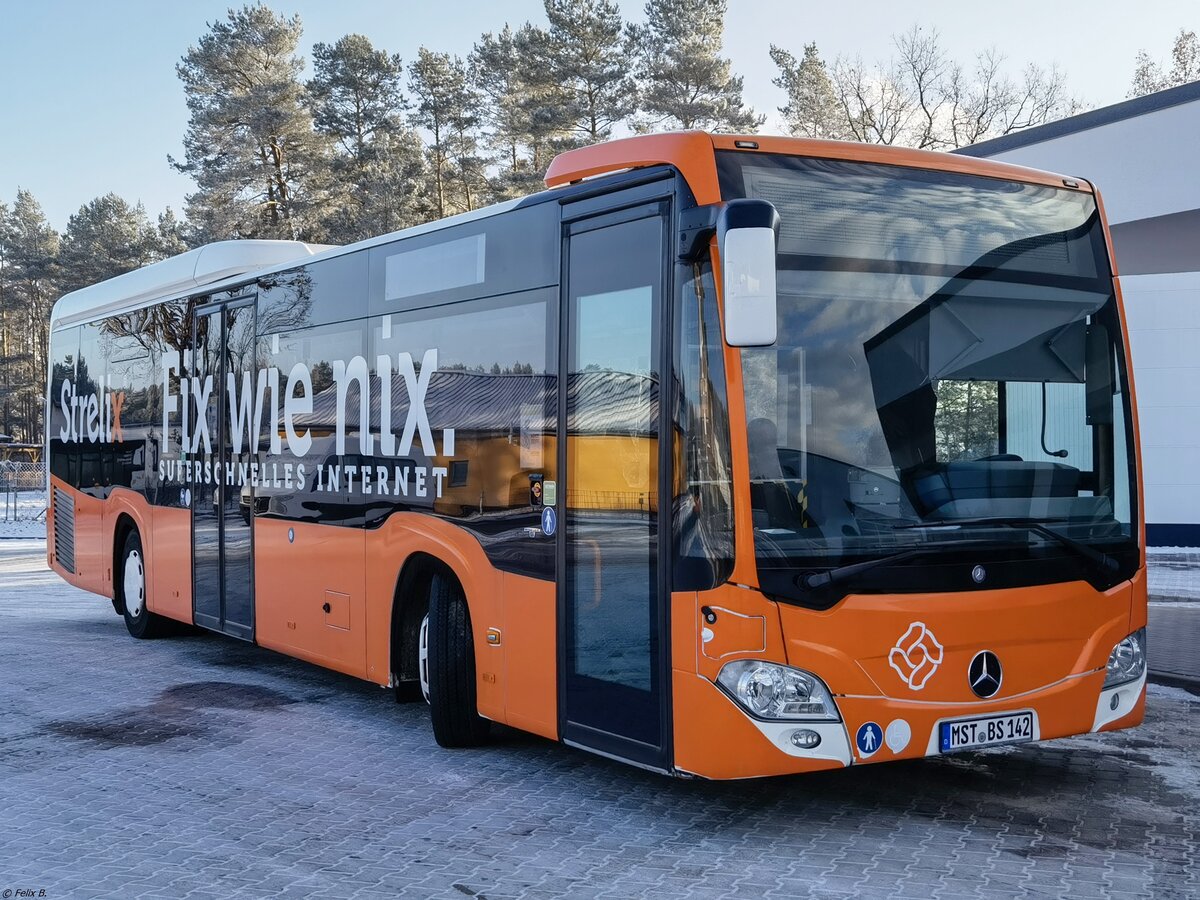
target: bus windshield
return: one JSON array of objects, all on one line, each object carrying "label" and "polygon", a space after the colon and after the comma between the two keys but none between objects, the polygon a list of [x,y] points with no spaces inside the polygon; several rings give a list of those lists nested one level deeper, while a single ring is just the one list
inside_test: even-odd
[{"label": "bus windshield", "polygon": [[[782,217],[778,246],[778,340],[774,346],[742,350],[755,546],[764,586],[786,596],[796,593],[797,571],[845,569],[863,574],[853,590],[957,590],[960,567],[939,564],[959,553],[974,562],[995,562],[984,571],[985,587],[1086,578],[1111,584],[1136,564],[1134,462],[1122,334],[1102,227],[1093,196],[1087,192],[971,175],[832,160],[728,152],[717,155],[724,197],[770,200]],[[1092,548],[1120,562],[1113,572],[1094,566]]]}]

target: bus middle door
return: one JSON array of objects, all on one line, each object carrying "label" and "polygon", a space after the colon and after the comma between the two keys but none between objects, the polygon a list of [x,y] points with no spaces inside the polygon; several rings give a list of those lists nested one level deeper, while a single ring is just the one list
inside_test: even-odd
[{"label": "bus middle door", "polygon": [[195,623],[247,641],[254,639],[254,618],[252,552],[252,487],[248,485],[250,505],[243,502],[241,472],[248,469],[256,447],[244,433],[241,448],[233,447],[226,385],[231,374],[240,388],[242,372],[255,372],[255,297],[251,296],[196,308],[194,315],[193,339],[195,374],[204,385],[211,378],[205,406],[194,413],[207,422],[208,445],[201,441],[195,449],[194,459],[205,473],[192,487],[193,611]]}]

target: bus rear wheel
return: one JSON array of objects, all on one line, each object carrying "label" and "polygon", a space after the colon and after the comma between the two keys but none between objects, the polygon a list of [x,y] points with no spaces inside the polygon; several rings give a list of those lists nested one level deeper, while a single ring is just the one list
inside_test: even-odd
[{"label": "bus rear wheel", "polygon": [[114,586],[128,631],[135,638],[148,639],[160,636],[165,630],[166,620],[148,610],[146,603],[147,593],[145,571],[145,560],[140,537],[136,529],[131,529],[126,537],[121,556],[120,577]]},{"label": "bus rear wheel", "polygon": [[465,597],[453,580],[441,572],[431,578],[428,626],[421,629],[421,677],[423,691],[427,686],[434,736],[440,746],[451,748],[478,746],[486,741],[490,731],[490,723],[478,714],[477,705],[475,657],[469,612]]}]

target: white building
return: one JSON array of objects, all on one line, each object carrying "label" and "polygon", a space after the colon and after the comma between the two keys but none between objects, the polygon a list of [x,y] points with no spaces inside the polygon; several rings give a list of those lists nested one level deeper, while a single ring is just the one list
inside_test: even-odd
[{"label": "white building", "polygon": [[1130,332],[1140,422],[1148,544],[1200,546],[1200,82],[1194,82],[960,149],[960,153],[1082,177],[1099,188],[1112,231]]}]

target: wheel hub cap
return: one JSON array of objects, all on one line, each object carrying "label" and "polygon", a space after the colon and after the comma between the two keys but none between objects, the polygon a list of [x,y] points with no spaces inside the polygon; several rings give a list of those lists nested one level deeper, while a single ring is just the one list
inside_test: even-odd
[{"label": "wheel hub cap", "polygon": [[144,569],[140,553],[135,550],[130,553],[126,559],[124,568],[123,591],[126,609],[131,618],[137,618],[141,613],[144,603]]}]

